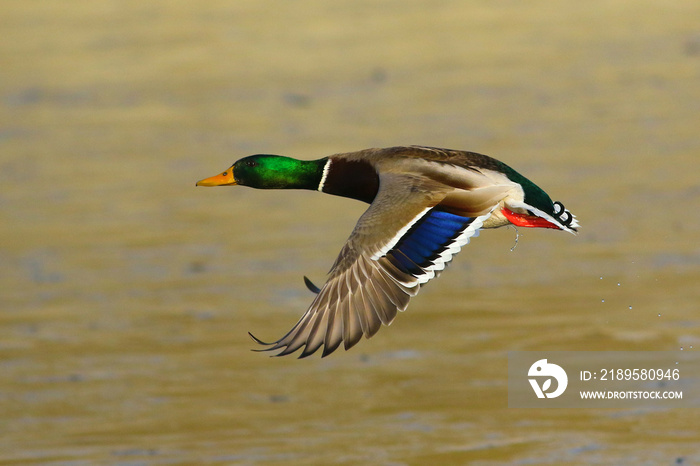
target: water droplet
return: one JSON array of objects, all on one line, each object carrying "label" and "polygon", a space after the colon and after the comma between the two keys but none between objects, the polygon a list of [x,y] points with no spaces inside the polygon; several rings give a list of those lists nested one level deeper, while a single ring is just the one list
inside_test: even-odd
[{"label": "water droplet", "polygon": [[660,314],[659,312],[658,317],[661,317],[661,313]]},{"label": "water droplet", "polygon": [[621,283],[619,282],[618,281],[617,286],[621,286]]},{"label": "water droplet", "polygon": [[602,299],[601,302],[604,303],[605,301],[605,299]]},{"label": "water droplet", "polygon": [[627,309],[632,310],[632,306],[631,305],[627,307],[629,308]]},{"label": "water droplet", "polygon": [[603,277],[603,276],[601,276],[600,278],[602,281]]}]

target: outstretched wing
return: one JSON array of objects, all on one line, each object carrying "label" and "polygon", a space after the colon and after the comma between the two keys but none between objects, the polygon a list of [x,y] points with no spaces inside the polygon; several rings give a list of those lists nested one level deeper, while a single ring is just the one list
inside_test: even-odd
[{"label": "outstretched wing", "polygon": [[362,337],[371,338],[383,324],[390,325],[398,311],[405,311],[411,297],[417,294],[421,285],[438,275],[457,252],[475,236],[491,212],[479,216],[467,217],[452,213],[439,205],[451,188],[443,185],[422,186],[416,179],[398,174],[388,173],[380,177],[380,189],[374,201],[361,217],[330,271],[329,278],[303,316],[287,334],[273,343],[265,343],[251,335],[258,343],[269,346],[264,351],[282,350],[276,356],[286,355],[303,348],[300,358],[311,355],[323,345],[323,356],[330,354],[343,343],[346,350],[357,344]]}]

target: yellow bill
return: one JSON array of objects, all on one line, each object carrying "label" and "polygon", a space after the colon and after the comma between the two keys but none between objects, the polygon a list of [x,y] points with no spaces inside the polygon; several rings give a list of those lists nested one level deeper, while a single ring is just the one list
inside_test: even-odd
[{"label": "yellow bill", "polygon": [[196,186],[205,186],[209,187],[216,186],[221,186],[236,185],[237,183],[233,175],[233,166],[227,170],[217,175],[207,178],[201,180],[196,183]]}]

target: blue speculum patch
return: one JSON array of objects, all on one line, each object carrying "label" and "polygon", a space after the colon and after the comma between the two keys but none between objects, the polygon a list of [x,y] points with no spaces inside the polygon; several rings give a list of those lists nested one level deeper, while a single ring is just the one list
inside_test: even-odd
[{"label": "blue speculum patch", "polygon": [[412,226],[387,255],[391,262],[401,270],[414,276],[422,274],[426,268],[433,264],[434,260],[473,222],[474,218],[464,217],[440,210],[432,209]]}]

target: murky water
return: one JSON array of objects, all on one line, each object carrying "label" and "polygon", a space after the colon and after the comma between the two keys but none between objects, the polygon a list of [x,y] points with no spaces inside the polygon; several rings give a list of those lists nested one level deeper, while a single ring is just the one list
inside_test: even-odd
[{"label": "murky water", "polygon": [[[698,307],[700,275],[698,157],[700,150],[700,5],[694,1],[519,3],[426,2],[374,3],[340,2],[64,2],[5,1],[0,22],[0,179],[0,461],[4,464],[358,464],[697,464],[700,460],[700,431],[695,410],[520,410],[507,408],[506,354],[513,350],[672,350],[700,348]],[[448,272],[429,285],[393,325],[350,351],[302,361],[253,353],[247,330],[267,340],[281,336],[296,321],[312,298],[301,282],[304,273],[320,283],[364,206],[353,201],[307,192],[262,192],[242,188],[194,189],[195,180],[216,173],[241,156],[264,151],[308,158],[369,147],[414,143],[480,151],[498,157],[526,174],[578,215],[583,227],[578,237],[552,231],[523,231],[513,252],[514,230],[486,231],[458,256]]]}]

